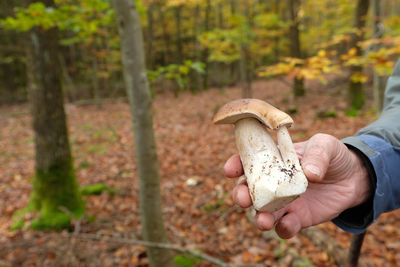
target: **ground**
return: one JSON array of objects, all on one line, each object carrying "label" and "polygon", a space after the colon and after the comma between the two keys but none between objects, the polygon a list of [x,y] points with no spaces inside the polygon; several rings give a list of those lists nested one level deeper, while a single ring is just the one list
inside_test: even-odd
[{"label": "ground", "polygon": [[[111,242],[104,237],[140,239],[140,222],[138,210],[138,187],[134,151],[132,127],[128,104],[124,102],[103,104],[101,109],[94,105],[66,105],[70,137],[78,180],[81,186],[98,183],[103,183],[113,189],[113,195],[106,191],[101,194],[85,197],[87,211],[83,219],[73,222],[70,231],[56,232],[49,231],[39,232],[24,228],[14,231],[9,230],[12,223],[12,215],[27,204],[31,187],[30,180],[34,171],[34,149],[29,108],[26,104],[0,107],[0,266],[146,266],[145,247]],[[317,266],[334,266],[334,259],[302,235],[298,235],[288,241],[276,240],[268,242],[261,238],[261,234],[247,218],[245,210],[234,206],[230,194],[235,182],[224,177],[222,170],[224,163],[229,156],[236,152],[232,126],[216,126],[212,124],[212,116],[221,105],[240,96],[240,88],[211,89],[197,94],[183,93],[177,98],[168,93],[158,94],[154,101],[154,122],[162,181],[163,209],[166,227],[171,243],[200,251],[229,263],[242,264],[260,263],[272,266],[284,266],[289,264],[291,256],[284,252],[289,248],[295,248]],[[376,118],[375,112],[367,106],[358,117],[346,117],[342,86],[328,88],[317,83],[307,83],[307,95],[295,101],[290,97],[290,88],[278,81],[259,81],[254,83],[254,97],[266,100],[281,109],[292,113],[296,126],[291,132],[295,141],[302,141],[319,132],[329,133],[341,138],[353,134],[359,129]],[[361,256],[373,266],[400,266],[400,240],[400,211],[383,215],[368,231]],[[348,247],[351,236],[335,227],[331,222],[318,226],[344,247]],[[97,234],[98,238],[84,238],[88,234]],[[197,266],[212,266],[204,262]]]}]

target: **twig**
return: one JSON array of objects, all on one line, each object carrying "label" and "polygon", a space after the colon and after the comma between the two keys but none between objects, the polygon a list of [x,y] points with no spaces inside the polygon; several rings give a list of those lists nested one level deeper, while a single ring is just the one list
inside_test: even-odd
[{"label": "twig", "polygon": [[107,104],[111,104],[115,103],[126,102],[128,98],[124,97],[119,97],[117,98],[111,98],[93,99],[88,99],[80,100],[70,103],[71,104],[75,106],[84,106],[88,105]]},{"label": "twig", "polygon": [[0,257],[4,255],[5,254],[9,253],[9,250],[19,247],[27,247],[27,248],[31,247],[35,240],[23,240],[25,241],[11,242],[10,242],[6,244],[0,245]]},{"label": "twig", "polygon": [[92,234],[85,234],[81,233],[78,235],[74,235],[74,238],[84,240],[96,240],[106,242],[110,242],[126,244],[135,245],[140,245],[150,247],[169,249],[177,251],[181,253],[191,254],[196,257],[206,260],[211,263],[224,267],[230,267],[234,266],[220,260],[216,258],[200,252],[182,247],[173,244],[163,243],[151,242],[139,240],[122,238],[114,237],[108,237],[100,236]]},{"label": "twig", "polygon": [[63,206],[59,206],[58,208],[59,210],[64,212],[65,213],[73,220],[74,226],[74,235],[75,235],[79,234],[81,227],[81,223],[84,218],[85,218],[85,214],[83,214],[80,218],[76,218],[72,213],[72,212],[65,207]]}]

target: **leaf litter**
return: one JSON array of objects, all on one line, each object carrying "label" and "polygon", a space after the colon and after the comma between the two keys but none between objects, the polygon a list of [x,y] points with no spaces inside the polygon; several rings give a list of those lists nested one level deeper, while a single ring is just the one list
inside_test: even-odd
[{"label": "leaf litter", "polygon": [[[222,171],[225,161],[236,152],[232,125],[216,126],[212,124],[212,117],[216,110],[225,103],[240,97],[240,87],[213,89],[196,94],[182,93],[178,99],[168,93],[162,93],[155,98],[153,104],[154,125],[160,169],[164,219],[170,243],[194,249],[233,264],[253,264],[258,263],[270,266],[290,266],[291,259],[284,251],[290,247],[296,248],[302,256],[307,258],[316,266],[333,266],[335,261],[301,234],[287,241],[280,240],[266,241],[261,238],[261,233],[246,217],[245,210],[234,205],[230,195],[236,181],[225,178]],[[15,231],[10,231],[13,213],[26,206],[31,188],[30,180],[34,172],[34,143],[28,104],[0,107],[0,215],[0,266],[148,266],[144,246],[120,244],[96,240],[82,240],[65,231],[57,233],[51,231],[35,232],[25,228]],[[104,105],[102,109],[89,105],[81,106],[70,104],[66,105],[70,138],[78,181],[83,186],[102,182],[116,192],[112,196],[105,191],[99,195],[86,196],[86,214],[81,220],[72,222],[71,229],[76,234],[93,234],[110,237],[141,239],[137,181],[132,128],[129,105],[125,102]],[[368,109],[363,110],[359,117],[351,118],[345,116],[346,103],[339,87],[327,89],[315,82],[307,83],[307,96],[293,101],[290,88],[278,81],[258,81],[253,84],[254,97],[265,100],[285,111],[291,112],[296,127],[290,131],[295,141],[303,141],[319,132],[331,134],[341,138],[351,135],[377,117]],[[368,231],[361,256],[373,265],[382,266],[400,266],[399,242],[400,230],[400,211],[384,214]],[[327,233],[345,248],[349,246],[351,235],[340,230],[330,222],[317,226]],[[332,111],[337,115],[321,118],[318,113]],[[212,266],[205,262],[197,262],[195,266]]]}]

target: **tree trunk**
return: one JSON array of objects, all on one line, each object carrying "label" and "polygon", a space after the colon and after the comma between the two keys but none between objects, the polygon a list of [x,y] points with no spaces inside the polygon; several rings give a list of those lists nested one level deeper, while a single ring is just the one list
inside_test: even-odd
[{"label": "tree trunk", "polygon": [[[377,71],[374,71],[373,76],[374,100],[376,109],[380,112],[383,106],[383,101],[385,86],[385,77],[380,75]],[[382,38],[383,34],[382,16],[381,7],[381,0],[373,0],[373,38]],[[375,51],[377,51],[382,47],[378,43],[374,48]]]},{"label": "tree trunk", "polygon": [[94,52],[92,64],[93,74],[93,81],[92,79],[93,87],[93,92],[92,96],[97,104],[97,108],[100,109],[102,108],[101,104],[99,100],[100,99],[99,94],[99,87],[98,68],[98,59],[96,55],[98,53]]},{"label": "tree trunk", "polygon": [[175,38],[176,50],[176,59],[178,64],[182,64],[183,62],[183,50],[182,39],[181,34],[182,36],[181,18],[181,11],[183,7],[182,5],[174,7],[174,11],[176,20],[176,34]]},{"label": "tree trunk", "polygon": [[76,96],[76,91],[77,93],[76,87],[72,78],[69,73],[65,59],[63,55],[59,54],[59,60],[62,74],[64,87],[64,92],[66,92],[67,98],[69,102],[73,102],[75,100]]},{"label": "tree trunk", "polygon": [[[230,76],[233,78],[231,78],[234,84],[236,84],[238,80],[236,77],[237,77],[237,69],[239,69],[239,81],[240,79],[240,61],[234,60],[236,61],[231,62],[230,65]],[[238,0],[230,0],[230,13],[231,17],[237,16],[236,15],[236,13],[238,4]]]},{"label": "tree trunk", "polygon": [[[243,42],[240,43],[240,57],[239,62],[240,76],[242,91],[242,97],[245,98],[251,98],[252,96],[252,89],[251,84],[252,80],[251,73],[251,59],[249,46],[246,42],[248,41],[249,37],[246,31],[245,31],[241,33]],[[249,23],[248,20],[248,4],[247,2],[243,4],[245,4],[245,8],[243,9],[243,13],[242,15],[245,20],[244,24],[245,23],[247,27]]]},{"label": "tree trunk", "polygon": [[154,23],[153,12],[154,8],[154,4],[152,1],[147,9],[147,57],[147,65],[148,69],[152,70],[153,68],[154,61],[153,56],[154,55],[153,50],[154,29],[153,25]]},{"label": "tree trunk", "polygon": [[[66,120],[64,109],[60,66],[58,60],[58,32],[55,28],[47,30],[38,27],[31,30],[29,34],[30,39],[27,43],[28,58],[27,62],[29,86],[28,86],[35,137],[35,176],[33,180],[33,189],[28,209],[39,212],[39,217],[33,221],[31,226],[37,229],[50,228],[61,229],[69,226],[71,214],[79,218],[84,213],[84,205],[80,195],[73,167],[73,162],[70,150]],[[54,6],[53,0],[40,1],[49,6]]]},{"label": "tree trunk", "polygon": [[[244,42],[241,43],[240,48],[240,69],[242,84],[242,98],[252,98],[253,94],[251,86],[253,72],[252,70],[251,53],[249,45],[247,42],[249,38],[247,30],[242,33],[243,38]],[[244,17],[246,26],[250,28],[249,19],[250,15],[249,14],[249,5],[246,1],[244,2],[243,17]]]},{"label": "tree trunk", "polygon": [[[200,13],[201,15],[200,9],[200,5],[196,5],[195,7],[194,14],[194,36],[195,36],[194,40],[195,60],[196,62],[200,62],[202,60],[201,55],[201,45],[197,37],[201,34],[200,23]],[[202,73],[196,72],[194,74],[195,85],[194,86],[194,91],[199,91],[203,89],[202,77]]]},{"label": "tree trunk", "polygon": [[162,26],[162,36],[164,44],[163,59],[162,65],[165,65],[170,64],[170,58],[171,52],[170,43],[170,38],[168,34],[168,24],[165,20],[164,11],[162,7],[160,5],[159,11],[159,15]]},{"label": "tree trunk", "polygon": [[[290,22],[289,32],[290,46],[290,56],[294,58],[302,58],[300,39],[299,24],[298,12],[300,7],[300,3],[299,0],[288,0],[288,6]],[[304,80],[302,77],[295,77],[293,83],[293,94],[295,98],[305,95]]]},{"label": "tree trunk", "polygon": [[[209,87],[209,63],[208,59],[209,55],[209,49],[207,48],[206,47],[203,51],[203,57],[202,55],[203,60],[202,61],[204,64],[203,86],[204,89],[208,89]],[[204,22],[204,31],[207,32],[210,30],[210,24],[209,24],[211,9],[211,0],[206,0],[206,4]]]},{"label": "tree trunk", "polygon": [[246,48],[245,45],[241,45],[240,50],[240,57],[239,62],[240,76],[242,91],[242,98],[251,98],[252,96],[252,92],[251,83],[247,68]]},{"label": "tree trunk", "polygon": [[223,3],[221,2],[217,2],[216,6],[217,10],[216,9],[217,26],[218,28],[222,29],[224,28],[224,24],[223,7]]},{"label": "tree trunk", "polygon": [[[362,56],[362,52],[361,48],[359,44],[364,38],[364,34],[366,22],[366,17],[368,12],[369,4],[369,0],[358,0],[355,12],[355,17],[353,26],[356,33],[351,34],[350,47],[356,49],[356,56]],[[363,105],[365,101],[365,96],[363,90],[363,84],[359,81],[355,81],[351,78],[348,88],[348,104],[350,109],[359,110]],[[361,75],[363,68],[360,66],[353,66],[350,68],[351,76],[356,75]]]},{"label": "tree trunk", "polygon": [[[151,97],[146,74],[142,32],[138,13],[136,9],[135,1],[129,0],[114,0],[114,4],[119,32],[121,39],[121,51],[125,84],[130,103],[133,123],[140,191],[140,209],[143,238],[147,241],[165,243],[167,240],[162,217],[162,204],[160,188],[160,178],[158,168],[158,164],[153,127]],[[172,254],[170,250],[151,247],[147,247],[147,251],[150,264],[151,267],[166,266],[173,266],[172,259]]]},{"label": "tree trunk", "polygon": [[[273,46],[274,56],[274,60],[276,63],[279,62],[280,54],[280,44],[279,46],[280,39],[278,35],[276,35],[273,39],[274,44]],[[275,0],[274,5],[274,12],[278,15],[280,15],[281,14],[280,9],[280,5],[281,1],[279,0]],[[266,6],[268,6],[267,4]]]}]

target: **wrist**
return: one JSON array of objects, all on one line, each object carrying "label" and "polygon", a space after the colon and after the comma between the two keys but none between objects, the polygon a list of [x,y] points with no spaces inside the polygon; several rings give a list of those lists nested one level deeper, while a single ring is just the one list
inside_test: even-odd
[{"label": "wrist", "polygon": [[369,177],[369,174],[365,165],[363,161],[360,156],[355,151],[350,150],[353,162],[354,170],[351,180],[352,178],[354,182],[354,203],[349,208],[357,206],[367,201],[371,196],[373,192],[373,186]]}]

